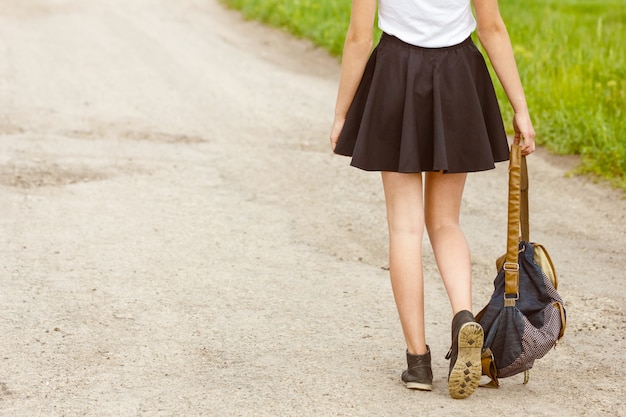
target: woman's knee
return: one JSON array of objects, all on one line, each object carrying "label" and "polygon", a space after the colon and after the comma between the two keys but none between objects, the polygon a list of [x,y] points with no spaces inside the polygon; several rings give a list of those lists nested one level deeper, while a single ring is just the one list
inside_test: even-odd
[{"label": "woman's knee", "polygon": [[430,237],[435,237],[443,233],[448,233],[452,231],[460,230],[460,225],[458,217],[448,216],[449,217],[426,216],[425,226]]},{"label": "woman's knee", "polygon": [[410,221],[394,221],[390,220],[388,225],[389,229],[389,233],[392,235],[400,235],[409,237],[412,236],[421,239],[424,233],[424,225],[423,221],[416,220]]}]

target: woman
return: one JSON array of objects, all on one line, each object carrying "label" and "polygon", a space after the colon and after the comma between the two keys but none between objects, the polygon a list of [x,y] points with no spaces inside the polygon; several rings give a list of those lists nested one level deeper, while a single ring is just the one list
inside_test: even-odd
[{"label": "woman", "polygon": [[[407,368],[400,377],[409,389],[432,390],[431,360],[424,329],[424,306],[422,256],[423,232],[426,227],[453,313],[448,388],[452,398],[466,398],[474,392],[481,378],[480,356],[484,337],[482,329],[472,316],[471,267],[469,248],[459,224],[460,207],[467,173],[495,168],[495,162],[508,160],[509,149],[498,104],[484,59],[470,38],[475,28],[514,111],[514,142],[518,144],[523,140],[522,153],[527,155],[533,152],[535,135],[507,31],[500,14],[497,0],[413,0],[353,0],[350,24],[345,41],[335,116],[330,138],[333,152],[352,157],[352,166],[371,171],[381,171],[386,204],[390,244],[389,264],[392,287],[406,343]],[[380,28],[383,32],[380,42],[373,52],[373,26],[377,6]]]}]

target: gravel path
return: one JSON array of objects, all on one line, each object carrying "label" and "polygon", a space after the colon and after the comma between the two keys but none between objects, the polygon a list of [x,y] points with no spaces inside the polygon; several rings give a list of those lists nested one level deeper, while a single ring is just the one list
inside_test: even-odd
[{"label": "gravel path", "polygon": [[[625,415],[625,285],[626,201],[623,194],[566,174],[573,161],[539,152],[531,158],[531,236],[549,249],[560,275],[560,291],[567,304],[569,324],[564,341],[532,369],[530,383],[524,387],[521,376],[503,380],[500,390],[481,389],[466,401],[450,400],[446,386],[450,310],[430,252],[426,253],[428,335],[434,358],[435,390],[430,393],[407,391],[398,379],[404,364],[404,345],[388,281],[386,227],[379,175],[348,168],[348,159],[330,155],[327,137],[331,122],[339,68],[336,60],[306,43],[248,21],[208,0],[8,0],[0,3],[0,326],[0,416],[574,416]],[[473,251],[476,311],[488,301],[495,273],[494,260],[505,250],[506,165],[470,177],[464,199],[464,227]]]}]

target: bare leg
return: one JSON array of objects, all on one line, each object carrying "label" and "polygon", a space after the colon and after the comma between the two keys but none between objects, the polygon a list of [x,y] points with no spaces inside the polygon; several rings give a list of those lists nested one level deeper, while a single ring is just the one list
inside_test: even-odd
[{"label": "bare leg", "polygon": [[425,222],[433,249],[438,267],[454,313],[464,310],[472,311],[471,274],[471,262],[469,248],[464,234],[459,223],[461,201],[467,175],[463,173],[459,174],[444,174],[440,172],[428,172],[425,178]]},{"label": "bare leg", "polygon": [[422,191],[422,174],[408,174],[392,172],[382,172],[382,177],[385,194],[389,232],[390,246],[389,262],[392,288],[409,354],[418,355],[427,353],[425,337],[424,320],[424,290],[422,264],[422,244],[424,229],[424,215]]}]

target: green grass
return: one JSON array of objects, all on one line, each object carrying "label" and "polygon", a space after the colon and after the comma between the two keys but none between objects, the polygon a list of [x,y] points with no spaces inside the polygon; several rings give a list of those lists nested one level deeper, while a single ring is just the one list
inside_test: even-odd
[{"label": "green grass", "polygon": [[241,10],[246,18],[259,20],[270,25],[282,28],[299,37],[310,39],[317,45],[326,49],[334,55],[340,55],[343,48],[343,43],[349,22],[351,4],[350,0],[222,0],[222,2],[230,7]]},{"label": "green grass", "polygon": [[[593,175],[626,190],[626,5],[623,0],[510,0],[499,4],[509,31],[536,130],[538,143],[559,154],[575,154],[581,156],[581,165],[575,172]],[[253,18],[288,31],[299,37],[306,38],[335,55],[340,55],[350,16],[350,0],[221,0],[229,6],[241,10],[247,18]],[[496,83],[497,91],[506,125],[510,127],[512,114],[501,87]]]},{"label": "green grass", "polygon": [[[501,7],[511,38],[538,136],[537,141],[556,153],[581,155],[581,167],[576,171],[599,176],[626,190],[626,72],[626,4],[622,1],[565,0],[549,1],[526,0],[503,3]],[[511,113],[502,90],[497,88],[505,119],[510,121]]]}]

